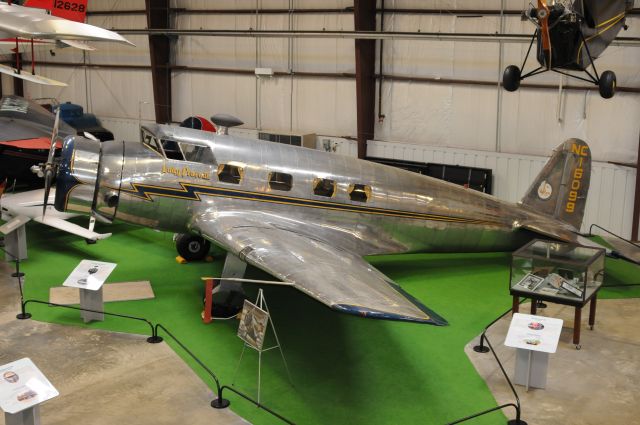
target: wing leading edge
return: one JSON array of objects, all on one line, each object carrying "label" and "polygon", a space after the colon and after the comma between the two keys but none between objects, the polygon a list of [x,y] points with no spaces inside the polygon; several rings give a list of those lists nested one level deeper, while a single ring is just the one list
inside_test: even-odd
[{"label": "wing leading edge", "polygon": [[240,220],[236,217],[199,218],[193,224],[194,230],[199,230],[203,236],[238,256],[244,261],[284,281],[291,282],[296,288],[333,309],[345,313],[371,318],[426,323],[436,325],[446,325],[447,321],[435,313],[404,291],[396,284],[356,254],[343,250],[301,234],[267,225]]}]

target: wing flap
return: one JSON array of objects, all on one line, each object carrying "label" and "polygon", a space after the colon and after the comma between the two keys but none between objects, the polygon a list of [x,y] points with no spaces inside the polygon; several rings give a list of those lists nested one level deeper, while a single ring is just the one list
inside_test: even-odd
[{"label": "wing flap", "polygon": [[420,302],[406,293],[387,277],[357,255],[301,234],[265,225],[247,223],[235,226],[224,226],[224,219],[219,218],[214,220],[198,220],[193,227],[197,229],[207,238],[237,255],[244,261],[284,281],[291,282],[294,287],[335,310],[350,314],[373,318],[417,322],[438,325],[446,325],[447,321],[430,310]]},{"label": "wing flap", "polygon": [[94,232],[75,224],[59,218],[50,218],[45,215],[45,218],[37,217],[32,220],[37,222],[81,237],[90,240],[100,240],[105,239],[111,236],[111,233],[101,234]]}]

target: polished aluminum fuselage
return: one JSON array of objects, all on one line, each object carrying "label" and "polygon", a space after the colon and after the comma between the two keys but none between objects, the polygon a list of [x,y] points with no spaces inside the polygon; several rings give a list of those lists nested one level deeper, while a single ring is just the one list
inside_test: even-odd
[{"label": "polished aluminum fuselage", "polygon": [[[533,234],[519,227],[523,221],[567,227],[564,223],[482,193],[429,177],[374,163],[340,155],[264,141],[247,139],[163,125],[154,125],[147,128],[159,139],[183,140],[211,148],[215,160],[210,164],[171,160],[139,142],[106,142],[102,144],[97,195],[94,200],[94,208],[107,220],[115,218],[153,228],[175,232],[192,231],[190,225],[196,217],[237,216],[239,224],[248,219],[308,236],[363,255],[416,252],[466,252],[512,250],[531,238]],[[245,170],[240,184],[220,182],[217,175],[218,165],[230,163],[240,165]],[[268,175],[274,171],[293,175],[291,191],[272,190],[268,185]],[[333,197],[317,196],[312,191],[315,178],[332,179],[338,184]],[[366,202],[351,201],[347,190],[352,183],[371,186],[371,194]],[[117,207],[108,207],[106,199],[118,196]],[[66,208],[74,210],[73,203],[82,204],[71,196]]]}]

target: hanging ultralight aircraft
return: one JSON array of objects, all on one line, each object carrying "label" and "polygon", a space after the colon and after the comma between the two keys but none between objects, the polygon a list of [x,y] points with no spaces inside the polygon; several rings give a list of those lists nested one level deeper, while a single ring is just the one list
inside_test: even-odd
[{"label": "hanging ultralight aircraft", "polygon": [[110,41],[134,45],[115,32],[81,22],[86,14],[87,0],[30,0],[25,3],[28,7],[20,6],[11,2],[0,2],[0,42],[15,44],[15,53],[19,53],[20,44],[29,43],[31,48],[31,71],[21,70],[20,56],[16,55],[16,67],[12,68],[4,65],[0,65],[0,72],[18,78],[45,85],[66,86],[66,83],[35,74],[35,64],[34,45],[49,42],[53,42],[62,47],[72,47],[87,50],[94,50],[83,42],[87,41]]},{"label": "hanging ultralight aircraft", "polygon": [[[611,98],[615,94],[616,76],[613,71],[607,70],[598,75],[594,61],[615,38],[621,29],[627,29],[625,18],[627,12],[633,8],[634,0],[577,0],[569,2],[538,0],[536,5],[531,4],[522,17],[532,22],[536,28],[522,66],[510,65],[505,69],[503,76],[503,86],[508,91],[516,91],[523,79],[548,71],[552,71],[595,84],[603,98]],[[541,66],[524,74],[527,61],[533,44],[537,40],[536,58]],[[568,72],[568,71],[583,71],[585,78]]]},{"label": "hanging ultralight aircraft", "polygon": [[[115,219],[172,232],[197,234],[228,251],[225,270],[238,271],[238,262],[250,263],[337,311],[367,317],[444,325],[446,321],[365,261],[362,256],[416,252],[501,251],[516,249],[532,238],[540,235],[563,241],[593,244],[579,234],[590,180],[591,156],[586,142],[571,138],[559,146],[519,204],[514,204],[440,180],[383,165],[326,152],[269,142],[229,136],[226,129],[241,122],[228,116],[213,117],[218,134],[159,124],[141,127],[141,142],[97,142],[77,136],[65,139],[57,172],[55,206],[58,211],[92,211],[98,219],[109,222]],[[43,169],[48,186],[55,171],[52,154]],[[639,250],[625,254],[640,263]]]}]

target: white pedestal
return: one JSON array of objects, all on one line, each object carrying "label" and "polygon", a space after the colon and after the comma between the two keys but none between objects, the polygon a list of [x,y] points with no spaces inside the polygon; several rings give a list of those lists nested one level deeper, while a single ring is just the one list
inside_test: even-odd
[{"label": "white pedestal", "polygon": [[12,255],[16,255],[20,261],[27,259],[27,249],[26,228],[24,224],[13,231],[4,236],[5,250],[6,250],[5,259],[8,262],[12,262],[17,259]]},{"label": "white pedestal", "polygon": [[[81,288],[79,292],[80,296],[80,308],[87,309],[98,311],[104,311],[103,292],[103,288],[102,286],[97,290],[90,290]],[[84,322],[87,323],[93,321],[104,321],[104,314],[81,310],[81,316]]]},{"label": "white pedestal", "polygon": [[525,386],[528,390],[530,387],[542,389],[546,388],[549,353],[518,348],[516,352],[515,373],[513,383]]},{"label": "white pedestal", "polygon": [[40,415],[39,404],[30,408],[20,412],[13,414],[5,413],[5,425],[40,425]]}]

